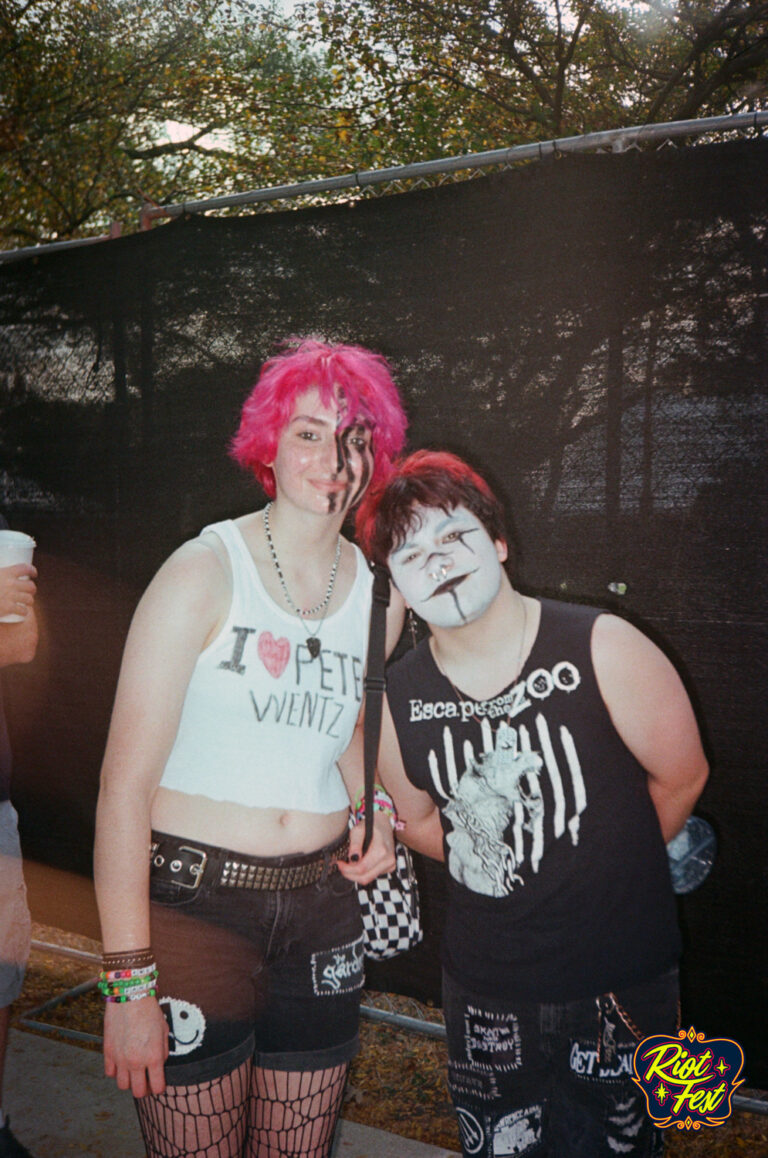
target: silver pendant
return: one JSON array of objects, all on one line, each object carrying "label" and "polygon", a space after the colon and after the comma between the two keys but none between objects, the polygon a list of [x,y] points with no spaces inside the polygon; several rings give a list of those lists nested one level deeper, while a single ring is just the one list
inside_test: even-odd
[{"label": "silver pendant", "polygon": [[306,643],[311,659],[315,659],[319,656],[321,648],[321,642],[319,638],[315,636],[308,636]]}]

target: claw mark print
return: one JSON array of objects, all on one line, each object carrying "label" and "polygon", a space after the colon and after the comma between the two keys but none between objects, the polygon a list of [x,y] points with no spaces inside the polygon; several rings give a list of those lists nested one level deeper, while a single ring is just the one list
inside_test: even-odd
[{"label": "claw mark print", "polygon": [[541,775],[547,775],[553,799],[552,832],[557,839],[567,830],[574,845],[578,843],[580,816],[586,807],[586,792],[573,739],[566,727],[560,727],[560,741],[568,769],[574,812],[566,826],[566,788],[546,721],[540,713],[534,721],[541,754],[533,750],[528,729],[502,722],[494,734],[487,718],[480,721],[483,750],[477,757],[470,741],[463,744],[464,774],[459,778],[453,737],[448,726],[443,731],[446,780],[441,779],[438,756],[434,750],[429,753],[430,774],[436,789],[446,802],[442,810],[453,826],[446,839],[449,851],[448,867],[452,877],[476,893],[496,897],[505,896],[524,883],[523,868],[527,861],[532,872],[538,872],[544,849],[546,813]]}]

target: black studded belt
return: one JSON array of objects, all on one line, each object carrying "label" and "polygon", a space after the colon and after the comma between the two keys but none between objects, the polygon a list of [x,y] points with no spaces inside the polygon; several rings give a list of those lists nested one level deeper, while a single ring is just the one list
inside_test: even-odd
[{"label": "black studded belt", "polygon": [[338,861],[347,859],[349,848],[348,833],[336,843],[316,853],[270,858],[251,856],[166,834],[153,832],[150,848],[150,872],[153,879],[173,882],[181,887],[196,890],[205,878],[220,887],[274,891],[301,888],[318,882],[323,876],[336,871]]}]

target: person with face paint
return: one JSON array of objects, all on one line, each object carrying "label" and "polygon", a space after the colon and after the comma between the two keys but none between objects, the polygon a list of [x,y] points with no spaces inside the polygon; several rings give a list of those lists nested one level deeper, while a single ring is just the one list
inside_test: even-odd
[{"label": "person with face paint", "polygon": [[448,893],[442,947],[444,1008],[449,1046],[449,1080],[465,1156],[531,1158],[645,1158],[662,1153],[662,1142],[633,1078],[632,1058],[640,1037],[677,1032],[680,941],[665,845],[682,828],[705,782],[708,768],[691,704],[676,670],[655,644],[625,620],[594,608],[526,596],[514,588],[504,568],[508,550],[502,508],[485,481],[461,460],[447,453],[420,451],[403,461],[386,481],[368,490],[357,516],[358,539],[370,558],[385,565],[406,603],[429,627],[431,635],[389,668],[378,772],[394,799],[408,845],[446,863]]},{"label": "person with face paint", "polygon": [[[270,499],[262,510],[208,526],[166,561],[139,603],[127,640],[104,761],[97,813],[95,875],[103,938],[104,1049],[106,1074],[134,1095],[148,1155],[217,1158],[262,1154],[324,1158],[330,1151],[350,1058],[356,1053],[359,1000],[363,979],[363,938],[356,884],[367,882],[394,865],[391,818],[378,811],[372,845],[362,853],[363,824],[348,830],[350,808],[362,786],[362,758],[356,726],[361,706],[373,578],[361,552],[341,535],[342,523],[372,482],[383,482],[403,444],[406,420],[386,362],[368,350],[305,339],[266,363],[243,411],[231,453],[257,479]],[[392,602],[391,643],[402,625],[402,604]]]}]

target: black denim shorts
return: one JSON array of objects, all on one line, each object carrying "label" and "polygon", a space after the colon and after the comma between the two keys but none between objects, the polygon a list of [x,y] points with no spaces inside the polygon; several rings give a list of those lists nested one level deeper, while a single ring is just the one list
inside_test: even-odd
[{"label": "black denim shorts", "polygon": [[[155,871],[150,878],[150,913],[152,945],[158,964],[158,997],[170,1027],[170,1051],[165,1074],[170,1085],[194,1084],[227,1074],[249,1057],[264,1068],[293,1071],[326,1069],[351,1059],[357,1051],[360,994],[364,979],[362,925],[356,887],[336,870],[324,872],[319,882],[303,887],[277,891],[227,887],[219,883],[218,859],[228,854],[191,840],[193,846],[211,851],[205,873],[196,889],[161,878]],[[282,866],[304,861],[306,857],[261,858],[265,865]],[[313,855],[334,852],[341,839]]]}]

